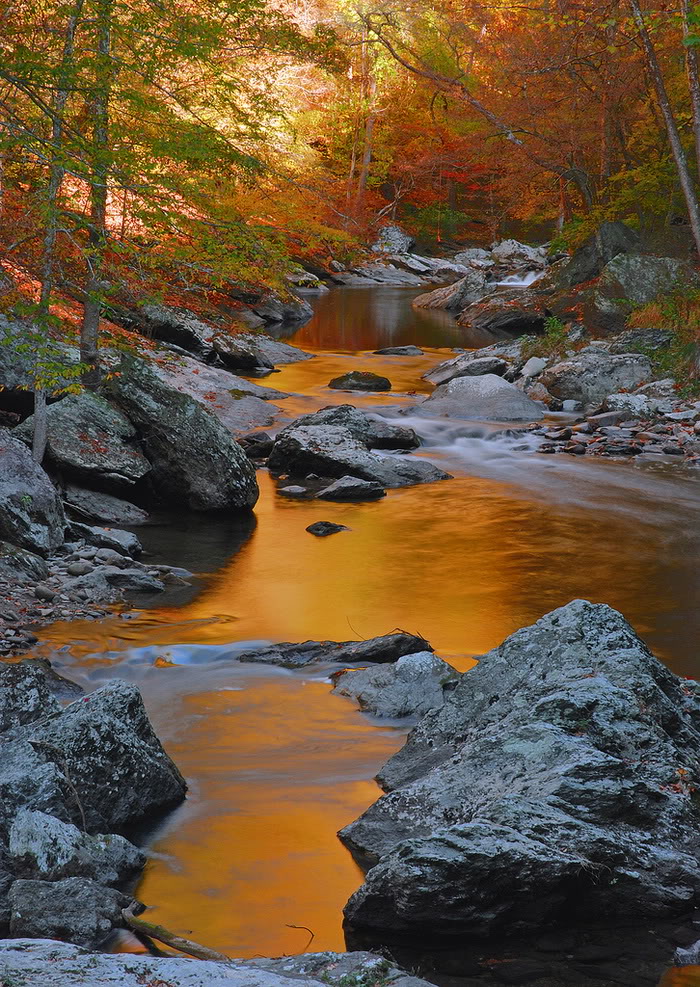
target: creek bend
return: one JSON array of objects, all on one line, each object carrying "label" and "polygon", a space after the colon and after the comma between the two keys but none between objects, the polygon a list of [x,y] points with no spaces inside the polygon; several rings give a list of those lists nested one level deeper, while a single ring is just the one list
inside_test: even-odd
[{"label": "creek bend", "polygon": [[[151,554],[206,574],[198,593],[96,623],[58,623],[44,630],[38,651],[90,689],[116,676],[139,684],[156,731],[191,785],[188,801],[144,839],[152,855],[136,893],[153,908],[151,920],[236,957],[300,952],[313,931],[313,950],[343,949],[342,907],[363,876],[334,833],[364,810],[379,794],[372,775],[402,743],[406,724],[374,720],[330,692],[327,668],[294,671],[235,664],[225,646],[241,641],[369,638],[400,627],[426,636],[439,655],[462,670],[512,632],[578,596],[617,607],[676,674],[699,677],[696,644],[700,630],[698,558],[700,497],[696,480],[684,467],[582,460],[564,456],[538,456],[518,435],[494,436],[495,426],[407,419],[425,440],[421,452],[455,476],[450,481],[390,491],[380,502],[350,505],[280,498],[266,470],[259,473],[261,495],[253,523],[174,518],[137,531]],[[431,390],[420,375],[468,341],[445,313],[411,310],[412,290],[343,288],[318,297],[315,317],[290,339],[317,358],[285,367],[268,382],[293,396],[281,403],[286,420],[331,403],[394,409],[413,402],[408,392]],[[330,392],[328,380],[351,369],[371,370],[392,379],[391,394]],[[321,540],[306,533],[306,526],[317,520],[336,521],[352,530]],[[411,343],[425,348],[422,357],[374,356],[373,348]]]}]

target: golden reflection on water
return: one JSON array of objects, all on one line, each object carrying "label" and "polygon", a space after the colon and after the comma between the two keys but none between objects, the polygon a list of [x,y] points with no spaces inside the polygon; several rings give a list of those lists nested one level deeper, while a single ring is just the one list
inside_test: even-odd
[{"label": "golden reflection on water", "polygon": [[[223,662],[214,666],[153,667],[153,656],[130,650],[156,645],[217,644],[246,640],[358,639],[386,633],[397,627],[423,634],[441,655],[463,670],[516,629],[576,597],[606,602],[622,611],[678,673],[697,675],[697,542],[691,537],[698,507],[685,487],[647,477],[628,465],[573,463],[566,457],[528,457],[515,461],[496,479],[444,459],[453,481],[392,491],[379,503],[351,504],[293,501],[277,496],[270,476],[261,470],[257,521],[233,556],[208,579],[198,597],[183,606],[157,606],[125,621],[118,617],[99,623],[56,624],[44,631],[40,651],[50,655],[63,646],[65,669],[92,687],[119,674],[140,685],[156,730],[191,784],[190,798],[149,839],[153,855],[137,893],[153,908],[154,921],[232,955],[277,954],[302,950],[309,934],[289,925],[306,926],[314,932],[313,949],[342,949],[341,909],[362,875],[334,834],[377,798],[372,775],[402,743],[403,732],[395,726],[370,721],[345,700],[334,697],[316,669],[293,673]],[[414,360],[330,353],[286,368],[266,382],[296,394],[281,405],[289,418],[329,403],[379,404],[408,403],[398,392],[426,388],[419,375],[447,354],[434,351]],[[326,389],[329,378],[357,366],[389,375],[396,387],[389,395],[347,395]],[[346,524],[351,531],[316,539],[304,529],[318,519]],[[184,535],[173,526],[157,547],[165,561],[173,561]],[[203,546],[200,569],[212,569]]]},{"label": "golden reflection on water", "polygon": [[700,987],[700,966],[689,966],[685,967],[676,967],[671,969],[664,975],[659,983],[659,987]]}]

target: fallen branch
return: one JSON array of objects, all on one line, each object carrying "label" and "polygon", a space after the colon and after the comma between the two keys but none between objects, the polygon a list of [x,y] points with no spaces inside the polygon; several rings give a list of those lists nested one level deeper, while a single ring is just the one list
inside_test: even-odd
[{"label": "fallen branch", "polygon": [[231,964],[231,959],[227,956],[209,948],[174,934],[162,926],[150,923],[141,918],[137,918],[133,910],[139,906],[136,902],[132,902],[128,908],[122,909],[122,916],[128,927],[138,934],[161,942],[174,949],[200,959],[223,963]]},{"label": "fallen branch", "polygon": [[302,950],[300,950],[300,953],[305,953],[313,941],[315,937],[315,933],[309,928],[305,926],[294,925],[292,924],[286,924],[288,928],[304,930],[310,933],[310,938]]}]

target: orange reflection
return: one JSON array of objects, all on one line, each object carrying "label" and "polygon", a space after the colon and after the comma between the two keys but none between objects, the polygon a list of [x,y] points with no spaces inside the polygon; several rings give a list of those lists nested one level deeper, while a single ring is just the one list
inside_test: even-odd
[{"label": "orange reflection", "polygon": [[676,967],[669,970],[662,978],[658,987],[700,987],[700,966],[688,966],[686,967]]}]

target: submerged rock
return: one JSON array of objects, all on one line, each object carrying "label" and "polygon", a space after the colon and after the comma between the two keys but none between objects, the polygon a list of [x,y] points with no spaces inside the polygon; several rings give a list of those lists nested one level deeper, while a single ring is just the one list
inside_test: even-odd
[{"label": "submerged rock", "polygon": [[348,922],[385,942],[404,935],[438,936],[456,933],[514,935],[552,924],[616,918],[630,921],[675,915],[696,906],[700,896],[700,831],[694,791],[700,782],[700,699],[695,683],[677,678],[654,657],[620,614],[608,607],[578,600],[549,614],[508,638],[463,676],[442,707],[427,714],[411,732],[403,749],[383,767],[378,778],[388,793],[340,834],[347,844],[377,862],[345,909]]},{"label": "submerged rock", "polygon": [[401,657],[393,664],[361,669],[347,669],[333,676],[334,685],[333,692],[357,702],[361,710],[387,717],[421,716],[429,710],[442,706],[448,693],[455,687],[462,675],[432,652],[419,652]]},{"label": "submerged rock", "polygon": [[344,502],[351,501],[375,500],[386,496],[386,492],[380,483],[373,481],[365,480],[352,476],[343,476],[328,486],[323,488],[317,495],[319,499]]},{"label": "submerged rock", "polygon": [[423,350],[414,345],[399,345],[397,346],[389,346],[378,349],[374,351],[374,355],[386,355],[409,356],[418,356],[423,355]]},{"label": "submerged rock", "polygon": [[331,641],[310,641],[299,643],[282,643],[252,650],[233,652],[231,656],[241,661],[277,665],[288,668],[300,668],[313,663],[335,663],[348,664],[369,662],[374,663],[387,663],[394,662],[403,656],[419,652],[432,651],[428,642],[419,636],[400,631],[362,641],[335,642]]},{"label": "submerged rock", "polygon": [[27,446],[5,429],[0,429],[0,538],[45,557],[62,543],[64,539],[65,519],[60,497],[44,470],[34,461]]},{"label": "submerged rock", "polygon": [[314,425],[297,427],[280,435],[275,444],[269,458],[269,468],[273,473],[286,474],[297,477],[306,477],[311,474],[331,478],[350,476],[379,483],[384,487],[398,487],[447,479],[449,475],[426,460],[401,455],[382,455],[368,451],[366,445],[356,439],[346,427],[331,425]]},{"label": "submerged rock", "polygon": [[361,371],[351,371],[343,375],[333,379],[328,383],[329,388],[343,390],[354,390],[375,392],[378,391],[386,391],[391,389],[391,383],[389,379],[371,372]]},{"label": "submerged rock", "polygon": [[320,537],[326,537],[335,533],[350,530],[347,526],[327,521],[319,521],[308,526],[305,530],[313,535]]},{"label": "submerged rock", "polygon": [[420,415],[464,419],[512,421],[538,421],[545,415],[542,407],[513,385],[502,378],[489,373],[482,376],[456,377],[437,387],[427,400],[413,409],[414,413]]}]

